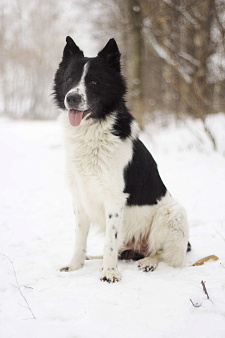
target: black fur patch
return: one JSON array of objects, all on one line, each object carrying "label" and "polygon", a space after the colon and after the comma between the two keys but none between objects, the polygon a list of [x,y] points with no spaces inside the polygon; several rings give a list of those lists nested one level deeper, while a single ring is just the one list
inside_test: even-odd
[{"label": "black fur patch", "polygon": [[127,166],[124,171],[125,187],[124,192],[129,194],[127,201],[127,205],[131,206],[136,205],[140,206],[145,205],[152,205],[157,204],[157,201],[161,199],[165,195],[167,190],[160,177],[158,170],[157,165],[149,151],[146,148],[141,141],[137,139],[133,143],[133,157],[131,162]]},{"label": "black fur patch", "polygon": [[133,120],[134,120],[133,116],[129,113],[125,105],[126,104],[121,104],[120,106],[116,108],[116,119],[111,132],[112,132],[113,135],[117,136],[121,139],[124,140],[131,135],[131,125]]},{"label": "black fur patch", "polygon": [[187,250],[187,252],[190,252],[191,250],[191,245],[188,241]]},{"label": "black fur patch", "polygon": [[118,259],[123,260],[132,260],[136,261],[145,257],[141,254],[135,251],[131,250],[126,250],[120,253],[119,254]]},{"label": "black fur patch", "polygon": [[[123,106],[123,98],[125,94],[126,90],[125,81],[122,75],[117,71],[104,59],[98,56],[97,57],[89,59],[89,64],[88,71],[85,78],[86,91],[88,104],[91,107],[92,113],[89,118],[99,119],[97,120],[103,120],[109,115],[116,111],[121,104],[121,102]],[[95,86],[91,85],[92,81],[95,81]]]}]

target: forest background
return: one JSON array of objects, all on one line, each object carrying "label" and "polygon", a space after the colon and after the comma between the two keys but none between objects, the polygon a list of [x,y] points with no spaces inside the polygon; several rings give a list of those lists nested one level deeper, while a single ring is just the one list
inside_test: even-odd
[{"label": "forest background", "polygon": [[207,115],[225,111],[225,51],[224,42],[225,20],[225,0],[219,0],[106,0],[72,0],[68,1],[52,0],[37,0],[33,1],[23,0],[0,0],[0,49],[1,53],[0,64],[0,114],[14,118],[51,119],[57,117],[57,111],[52,101],[51,93],[54,74],[62,55],[66,36],[70,34],[87,56],[95,56],[111,37],[115,38],[122,54],[123,72],[127,80],[128,88],[127,100],[129,108],[142,127],[151,119],[159,116],[163,124],[167,124],[171,114],[177,119],[183,119],[187,116],[194,118],[200,118],[205,126],[205,130],[215,147],[215,140],[210,130],[205,123]]}]

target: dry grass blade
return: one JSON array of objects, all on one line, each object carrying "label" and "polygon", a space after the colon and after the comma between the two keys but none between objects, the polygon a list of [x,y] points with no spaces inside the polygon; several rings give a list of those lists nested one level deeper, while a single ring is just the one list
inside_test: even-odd
[{"label": "dry grass blade", "polygon": [[7,258],[8,260],[11,264],[13,268],[14,275],[16,283],[16,285],[12,285],[17,288],[20,293],[20,294],[24,300],[26,304],[26,306],[22,306],[26,308],[30,311],[30,312],[32,316],[33,317],[28,319],[36,319],[36,318],[26,298],[22,292],[21,288],[18,281],[16,272],[15,267],[13,262],[9,257],[4,254],[0,253],[3,257]]},{"label": "dry grass blade", "polygon": [[216,260],[220,259],[215,255],[212,255],[205,257],[199,260],[195,263],[194,262],[193,266],[198,266],[202,265],[206,262],[210,260],[218,261]]}]

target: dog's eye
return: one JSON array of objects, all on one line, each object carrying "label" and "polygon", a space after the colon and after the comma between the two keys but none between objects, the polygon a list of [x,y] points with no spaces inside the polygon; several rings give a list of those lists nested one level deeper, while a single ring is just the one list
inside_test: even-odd
[{"label": "dog's eye", "polygon": [[67,83],[72,83],[73,80],[72,77],[68,77],[66,80]]},{"label": "dog's eye", "polygon": [[93,80],[89,82],[89,85],[93,86],[97,84],[97,81]]}]

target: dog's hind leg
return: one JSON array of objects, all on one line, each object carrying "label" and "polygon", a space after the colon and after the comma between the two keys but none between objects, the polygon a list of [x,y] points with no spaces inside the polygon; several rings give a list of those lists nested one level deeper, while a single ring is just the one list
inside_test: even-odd
[{"label": "dog's hind leg", "polygon": [[139,260],[138,263],[138,267],[144,271],[146,272],[150,271],[154,271],[157,267],[160,260],[160,255],[161,254],[157,253],[153,256],[149,256]]},{"label": "dog's hind leg", "polygon": [[187,221],[186,214],[183,208],[174,201],[167,204],[163,204],[158,210],[155,215],[153,221],[149,238],[149,249],[150,255],[141,260],[138,261],[138,266],[142,269],[146,271],[151,271],[155,270],[160,260],[161,261],[165,262],[169,265],[175,267],[180,267],[184,266],[185,262],[187,248],[188,242],[188,225]]}]

